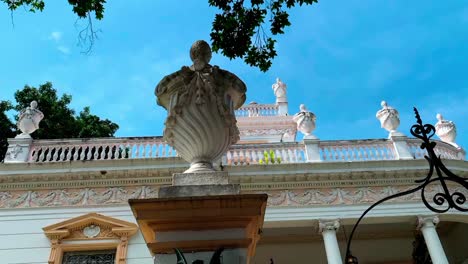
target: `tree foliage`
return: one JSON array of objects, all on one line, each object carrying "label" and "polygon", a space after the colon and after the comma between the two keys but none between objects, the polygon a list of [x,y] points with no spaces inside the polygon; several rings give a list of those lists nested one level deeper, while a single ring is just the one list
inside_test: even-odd
[{"label": "tree foliage", "polygon": [[[211,33],[212,47],[213,51],[217,52],[221,51],[222,54],[230,59],[239,58],[243,59],[248,65],[256,67],[265,72],[271,67],[272,61],[277,55],[275,45],[276,41],[274,37],[284,33],[285,28],[291,25],[288,11],[295,6],[310,5],[319,1],[317,0],[208,0],[208,4],[217,8],[219,12],[215,16],[212,26]],[[104,16],[104,6],[107,0],[68,0],[69,4],[73,7],[73,12],[80,18],[88,18],[88,26],[80,32],[79,37],[80,42],[89,42],[89,46],[87,52],[89,52],[97,35],[92,26],[91,13],[96,19],[101,20]],[[34,12],[43,10],[45,6],[44,0],[0,0],[1,2],[5,2],[10,10],[15,10],[21,6],[27,7],[29,11]]]},{"label": "tree foliage", "polygon": [[2,161],[6,152],[7,146],[8,146],[7,139],[8,138],[14,137],[15,134],[14,129],[15,131],[15,127],[14,125],[7,116],[6,112],[12,109],[13,109],[13,107],[10,102],[6,101],[0,101],[0,161]]},{"label": "tree foliage", "polygon": [[[4,159],[7,146],[7,138],[11,138],[20,133],[12,121],[7,117],[6,112],[10,110],[16,110],[18,113],[29,105],[31,101],[36,100],[38,103],[38,109],[44,113],[44,119],[39,123],[40,128],[31,135],[35,139],[79,138],[98,137],[112,137],[119,127],[118,125],[107,119],[102,119],[95,115],[91,114],[89,107],[85,107],[77,116],[74,111],[69,105],[72,99],[71,95],[64,94],[60,97],[57,96],[57,92],[53,87],[51,83],[49,82],[41,85],[37,88],[26,85],[22,90],[17,90],[14,96],[16,103],[15,105],[7,101],[0,101],[0,161]],[[15,119],[17,122],[17,115]]]}]

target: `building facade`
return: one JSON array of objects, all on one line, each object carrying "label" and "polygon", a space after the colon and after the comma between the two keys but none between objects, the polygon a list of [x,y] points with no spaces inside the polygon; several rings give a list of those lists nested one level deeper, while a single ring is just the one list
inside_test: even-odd
[{"label": "building facade", "polygon": [[[321,140],[313,133],[316,117],[302,105],[300,113],[289,115],[285,84],[278,80],[272,87],[277,99],[273,104],[249,103],[236,111],[241,140],[216,163],[217,169],[228,172],[230,182],[240,184],[242,193],[267,193],[268,199],[263,228],[252,263],[298,263],[342,263],[347,239],[354,223],[369,205],[389,195],[409,189],[428,173],[428,165],[424,157],[426,151],[419,148],[420,141],[396,131],[398,125],[390,130],[389,139],[337,140]],[[31,263],[43,264],[102,263],[137,264],[158,263],[158,259],[153,260],[128,204],[129,199],[157,198],[159,187],[171,184],[173,174],[183,172],[189,165],[160,137],[106,138],[43,140],[34,140],[24,136],[9,140],[9,149],[4,163],[0,165],[0,263],[18,264]],[[359,263],[413,263],[414,255],[431,255],[433,263],[444,263],[444,257],[451,263],[468,263],[468,215],[455,211],[437,215],[427,209],[421,201],[420,192],[381,204],[373,210],[358,228],[353,243],[352,253],[359,259]],[[437,140],[436,152],[441,156],[446,166],[461,177],[468,177],[468,166],[463,149],[443,136],[439,128],[442,140]],[[427,194],[436,194],[442,186],[435,184],[428,187]],[[456,186],[450,187],[467,195],[467,190]],[[382,103],[382,110],[394,109]],[[425,240],[428,249],[418,247]],[[387,126],[377,112],[383,127]]]}]

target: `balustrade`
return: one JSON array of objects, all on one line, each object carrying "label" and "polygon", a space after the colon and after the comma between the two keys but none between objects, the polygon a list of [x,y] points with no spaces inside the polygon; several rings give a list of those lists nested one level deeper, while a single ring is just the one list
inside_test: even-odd
[{"label": "balustrade", "polygon": [[247,117],[266,116],[277,116],[278,114],[278,105],[274,104],[250,104],[245,106],[244,106],[235,111],[235,115],[238,117]]},{"label": "balustrade", "polygon": [[321,141],[319,146],[321,159],[324,161],[356,161],[379,160],[391,160],[395,159],[395,150],[391,141],[385,140],[352,140],[348,141]]},{"label": "balustrade", "polygon": [[58,141],[56,140],[36,140],[31,147],[29,158],[29,162],[52,162],[82,160],[83,161],[96,160],[153,158],[176,157],[175,150],[165,143],[161,137],[147,138],[141,138],[120,138],[98,139],[92,139],[88,140],[76,139]]},{"label": "balustrade", "polygon": [[[446,143],[439,141],[438,141],[434,150],[438,156],[439,154],[442,159],[464,159],[463,155],[462,150],[456,148]],[[407,143],[410,150],[410,151],[415,159],[423,159],[426,154],[427,156],[427,152],[425,149],[421,149],[420,147],[421,145],[421,141],[417,139],[408,139]]]},{"label": "balustrade", "polygon": [[293,163],[302,163],[306,161],[305,150],[303,144],[295,142],[289,143],[265,144],[249,144],[235,145],[230,148],[222,159],[223,164],[232,165],[268,164]]},{"label": "balustrade", "polygon": [[[258,144],[245,144],[233,145],[222,158],[222,164],[227,165],[238,165],[292,163],[319,162],[345,162],[379,160],[396,160],[398,156],[392,140],[382,139],[374,140],[319,141],[318,148],[308,155],[314,155],[315,159],[309,159],[305,144],[310,143],[298,142],[285,142]],[[161,139],[163,137],[138,137],[134,138],[108,138],[86,139],[38,140],[32,141],[28,156],[27,162],[36,163],[100,160],[136,159],[153,158],[170,158],[178,156],[176,151]],[[441,141],[437,141],[436,153],[445,159],[465,160],[465,155],[464,151]],[[420,148],[420,140],[408,138],[406,141],[409,151],[415,159],[423,159],[427,152]]]}]

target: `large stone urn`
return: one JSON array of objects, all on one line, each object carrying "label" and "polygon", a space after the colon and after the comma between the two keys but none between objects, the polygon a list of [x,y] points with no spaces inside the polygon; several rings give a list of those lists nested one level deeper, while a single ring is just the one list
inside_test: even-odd
[{"label": "large stone urn", "polygon": [[44,118],[44,114],[39,110],[37,109],[37,105],[38,105],[36,101],[32,101],[29,107],[27,107],[20,112],[18,119],[17,126],[18,128],[22,133],[15,138],[31,138],[30,134],[37,130],[39,126],[40,121]]},{"label": "large stone urn", "polygon": [[221,158],[230,146],[240,140],[234,110],[242,106],[245,100],[246,85],[234,74],[209,64],[212,55],[210,47],[205,41],[195,41],[190,50],[190,57],[194,63],[191,67],[184,66],[178,71],[164,77],[157,86],[155,90],[158,104],[162,106],[169,112],[165,123],[164,140],[175,149],[180,156],[191,164],[189,169],[185,173],[209,172],[214,171],[213,162]]},{"label": "large stone urn", "polygon": [[380,121],[381,127],[388,131],[389,133],[389,137],[396,136],[404,136],[402,133],[397,131],[398,128],[400,124],[399,114],[397,110],[394,108],[388,105],[386,101],[382,101],[381,103],[382,109],[378,110],[376,114],[376,118]]},{"label": "large stone urn", "polygon": [[460,148],[455,142],[455,141],[457,134],[456,127],[454,123],[452,121],[446,120],[443,117],[439,112],[436,116],[436,117],[438,121],[435,125],[436,130],[436,134],[442,141],[452,145],[458,148]]},{"label": "large stone urn", "polygon": [[316,129],[316,118],[315,114],[307,110],[306,106],[302,103],[300,106],[300,112],[295,114],[293,117],[293,122],[294,120],[297,124],[297,130],[304,134],[304,139],[317,139],[317,137],[311,133]]}]

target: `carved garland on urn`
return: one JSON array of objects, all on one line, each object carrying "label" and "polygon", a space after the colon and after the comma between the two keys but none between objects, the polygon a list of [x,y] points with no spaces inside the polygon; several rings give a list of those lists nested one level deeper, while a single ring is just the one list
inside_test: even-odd
[{"label": "carved garland on urn", "polygon": [[236,124],[235,110],[242,106],[245,101],[246,86],[237,76],[216,66],[210,65],[211,56],[211,47],[204,41],[197,41],[191,46],[190,56],[194,64],[190,67],[184,66],[178,71],[164,77],[157,86],[155,90],[158,104],[164,107],[168,112],[163,137],[166,142],[173,147],[182,158],[192,164],[186,173],[213,171],[213,161],[218,160],[227,150],[229,146],[239,141],[239,131]]}]

